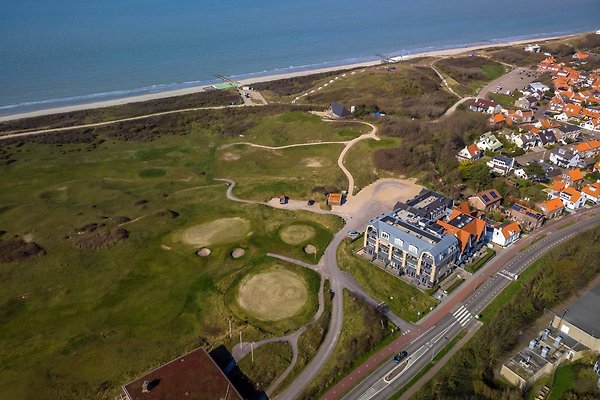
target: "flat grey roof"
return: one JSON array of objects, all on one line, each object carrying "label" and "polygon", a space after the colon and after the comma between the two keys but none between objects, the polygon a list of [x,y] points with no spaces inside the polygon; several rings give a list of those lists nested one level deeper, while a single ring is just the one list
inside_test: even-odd
[{"label": "flat grey roof", "polygon": [[[586,292],[574,302],[567,307],[568,311],[565,315],[564,319],[596,338],[600,338],[600,283]],[[562,309],[558,315],[561,316],[565,309]]]}]

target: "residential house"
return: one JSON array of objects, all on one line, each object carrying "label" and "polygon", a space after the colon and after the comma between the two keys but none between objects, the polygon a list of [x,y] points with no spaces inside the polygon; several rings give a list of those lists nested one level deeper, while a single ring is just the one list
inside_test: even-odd
[{"label": "residential house", "polygon": [[515,159],[511,158],[501,155],[496,155],[490,160],[485,163],[490,167],[490,171],[499,175],[507,175],[512,172],[517,165]]},{"label": "residential house", "polygon": [[469,205],[474,208],[481,211],[487,212],[498,207],[502,201],[502,197],[495,189],[491,189],[479,193],[476,195],[468,198]]},{"label": "residential house", "polygon": [[544,215],[538,212],[520,204],[515,203],[508,211],[508,214],[512,220],[517,222],[522,227],[527,231],[531,231],[541,226],[544,222]]},{"label": "residential house", "polygon": [[558,124],[552,122],[550,119],[546,118],[541,118],[537,123],[536,121],[535,126],[541,129],[546,130],[559,127],[558,126]]},{"label": "residential house", "polygon": [[554,128],[553,130],[558,140],[566,144],[566,141],[574,141],[580,138],[581,132],[581,128],[571,125],[564,125],[559,128]]},{"label": "residential house", "polygon": [[557,141],[556,137],[554,133],[551,129],[546,129],[538,133],[538,136],[541,146],[549,146],[553,145],[557,143]]},{"label": "residential house", "polygon": [[593,172],[600,172],[600,161],[599,161],[595,163],[593,167]]},{"label": "residential house", "polygon": [[479,159],[483,156],[483,151],[474,143],[472,144],[467,146],[460,150],[457,157],[460,160],[466,160],[473,161]]},{"label": "residential house", "polygon": [[534,106],[538,104],[538,99],[532,96],[528,97],[523,96],[519,98],[519,99],[515,101],[514,106],[520,108],[525,109],[529,109]]},{"label": "residential house", "polygon": [[453,270],[459,254],[459,245],[456,236],[439,233],[439,225],[427,218],[420,217],[404,209],[400,209],[371,220],[367,225],[364,237],[364,247],[365,253],[375,263],[394,270],[400,275],[405,275],[413,279],[415,283],[422,284],[431,287]]},{"label": "residential house", "polygon": [[600,131],[600,119],[596,118],[595,118],[584,122],[580,124],[581,127],[585,129],[596,131]]},{"label": "residential house", "polygon": [[567,149],[561,148],[554,149],[550,152],[549,161],[562,168],[572,168],[577,167],[581,159],[579,154]]},{"label": "residential house", "polygon": [[593,157],[600,154],[600,140],[592,140],[577,144],[575,148],[576,152],[583,158]]},{"label": "residential house", "polygon": [[442,228],[442,233],[453,235],[458,239],[460,252],[459,256],[459,260],[464,260],[471,256],[480,249],[485,243],[487,235],[487,225],[485,221],[475,217],[463,209],[458,208],[453,210],[447,221],[439,220],[435,222]]},{"label": "residential house", "polygon": [[477,98],[474,103],[469,108],[473,111],[485,113],[492,114],[500,113],[502,111],[502,107],[496,102],[492,100],[488,100],[482,99]]},{"label": "residential house", "polygon": [[479,149],[484,151],[489,150],[494,152],[498,150],[503,146],[501,142],[496,138],[492,132],[487,132],[482,135],[475,143]]},{"label": "residential house", "polygon": [[513,140],[516,145],[520,148],[526,151],[533,149],[534,147],[538,147],[541,143],[538,135],[534,134],[526,133],[527,134],[516,135]]},{"label": "residential house", "polygon": [[561,215],[564,210],[564,206],[562,202],[559,198],[553,198],[555,199],[548,200],[539,204],[538,206],[541,211],[547,219],[555,218]]},{"label": "residential house", "polygon": [[580,119],[583,115],[583,107],[580,105],[572,103],[565,105],[563,112],[568,118],[568,120],[571,119]]},{"label": "residential house", "polygon": [[492,125],[494,127],[499,127],[504,123],[506,122],[506,118],[505,118],[504,114],[500,113],[495,113],[497,114],[492,115],[488,120],[491,126]]},{"label": "residential house", "polygon": [[574,187],[578,187],[583,181],[584,177],[584,175],[579,168],[572,168],[570,169],[569,169],[563,173],[563,182],[568,186]]},{"label": "residential house", "polygon": [[587,200],[588,200],[596,204],[600,201],[600,183],[596,182],[584,186],[581,191],[582,196]]},{"label": "residential house", "polygon": [[585,205],[586,200],[587,199],[580,194],[582,193],[571,187],[565,187],[564,189],[558,192],[551,192],[550,195],[551,198],[558,198],[562,201],[564,206],[567,211],[575,211],[581,208]]},{"label": "residential house", "polygon": [[548,111],[558,113],[562,113],[567,103],[566,102],[564,98],[559,95],[555,95],[550,101]]},{"label": "residential house", "polygon": [[539,93],[543,93],[542,94],[550,90],[550,88],[546,85],[540,82],[531,82],[528,87],[532,90]]},{"label": "residential house", "polygon": [[499,227],[494,228],[492,236],[492,242],[499,245],[503,247],[507,247],[518,240],[521,234],[521,230],[519,226],[516,222],[512,221],[504,224]]}]

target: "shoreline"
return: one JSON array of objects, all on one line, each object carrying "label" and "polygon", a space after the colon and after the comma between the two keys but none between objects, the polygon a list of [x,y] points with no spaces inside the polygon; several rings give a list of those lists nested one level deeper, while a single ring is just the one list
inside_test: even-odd
[{"label": "shoreline", "polygon": [[[56,114],[95,109],[114,106],[180,96],[202,92],[213,85],[208,84],[145,94],[124,97],[115,99],[47,108],[33,111],[29,111],[0,116],[0,122]],[[581,32],[570,34],[515,40],[485,44],[467,45],[458,47],[427,51],[398,56],[390,57],[394,62],[398,62],[423,57],[450,56],[491,48],[496,48],[561,39],[578,36],[590,32]],[[328,72],[351,70],[352,69],[381,65],[381,59],[376,60],[345,64],[328,67],[316,68],[257,76],[236,80],[241,86],[311,75]]]}]

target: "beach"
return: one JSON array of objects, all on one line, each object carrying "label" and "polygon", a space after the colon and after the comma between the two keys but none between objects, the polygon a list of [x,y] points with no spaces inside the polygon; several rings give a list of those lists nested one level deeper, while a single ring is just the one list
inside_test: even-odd
[{"label": "beach", "polygon": [[[0,117],[0,122],[32,117],[108,107],[139,102],[186,95],[205,91],[213,85],[202,85],[187,88],[120,98],[116,99],[49,108],[27,112],[17,113]],[[413,53],[391,58],[397,62],[423,57],[432,57],[455,56],[485,49],[507,47],[532,43],[542,43],[546,41],[578,36],[576,34],[553,36],[546,37],[476,45]],[[236,81],[241,87],[261,82],[266,82],[328,72],[334,72],[369,67],[382,64],[380,59],[370,61],[320,68],[310,69],[253,77]]]}]

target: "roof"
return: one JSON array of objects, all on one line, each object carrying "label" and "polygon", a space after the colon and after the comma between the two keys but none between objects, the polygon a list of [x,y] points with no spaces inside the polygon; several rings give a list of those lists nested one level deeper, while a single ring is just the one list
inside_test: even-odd
[{"label": "roof", "polygon": [[494,189],[489,190],[478,193],[476,196],[472,196],[479,199],[487,206],[496,202],[502,200],[502,196]]},{"label": "roof", "polygon": [[572,168],[574,169],[569,169],[567,172],[567,174],[571,180],[571,181],[576,182],[582,180],[583,180],[584,176],[580,169],[578,168]]},{"label": "roof", "polygon": [[481,151],[478,146],[474,143],[467,147],[467,150],[472,157],[474,157],[478,155]]},{"label": "roof", "polygon": [[534,210],[531,209],[527,207],[517,203],[516,203],[512,206],[511,210],[518,213],[533,219],[539,220],[543,218],[543,215]]},{"label": "roof", "polygon": [[586,292],[574,302],[569,305],[567,309],[563,309],[558,315],[562,315],[566,311],[563,318],[567,321],[596,338],[600,338],[600,318],[597,317],[600,315],[600,283]]},{"label": "roof", "polygon": [[559,191],[563,190],[566,186],[566,185],[563,181],[559,180],[556,180],[553,185],[548,188],[552,191]]},{"label": "roof", "polygon": [[342,194],[340,193],[330,193],[328,196],[328,202],[341,202],[342,200]]},{"label": "roof", "polygon": [[572,203],[573,203],[579,200],[581,196],[581,193],[575,189],[571,187],[566,187],[566,188],[562,190],[562,193],[566,194],[570,197],[569,201]]},{"label": "roof", "polygon": [[582,188],[582,192],[583,192],[592,197],[596,198],[600,197],[600,183],[596,182],[591,184],[587,185]]},{"label": "roof", "polygon": [[503,235],[506,239],[507,239],[516,234],[521,232],[521,230],[519,226],[516,222],[513,221],[505,225],[500,228]]},{"label": "roof", "polygon": [[344,107],[344,106],[339,103],[334,101],[331,105],[332,113],[339,117],[345,117],[351,115],[350,111]]},{"label": "roof", "polygon": [[559,198],[555,198],[550,200],[549,200],[540,204],[540,208],[544,209],[546,213],[547,212],[553,212],[557,210],[565,208],[562,202]]},{"label": "roof", "polygon": [[600,150],[600,140],[591,140],[593,141],[589,141],[580,143],[576,146],[576,150],[579,152],[593,151]]},{"label": "roof", "polygon": [[[226,397],[232,400],[238,399],[242,400],[241,396],[229,381],[225,375],[206,351],[202,348],[198,348],[167,363],[122,387],[129,399],[134,400],[177,400],[181,399],[192,400],[212,400]],[[151,389],[149,393],[142,393],[142,385],[144,381],[150,382]]]},{"label": "roof", "polygon": [[494,123],[500,123],[504,122],[505,118],[503,114],[502,113],[498,113],[494,115],[491,118]]}]

